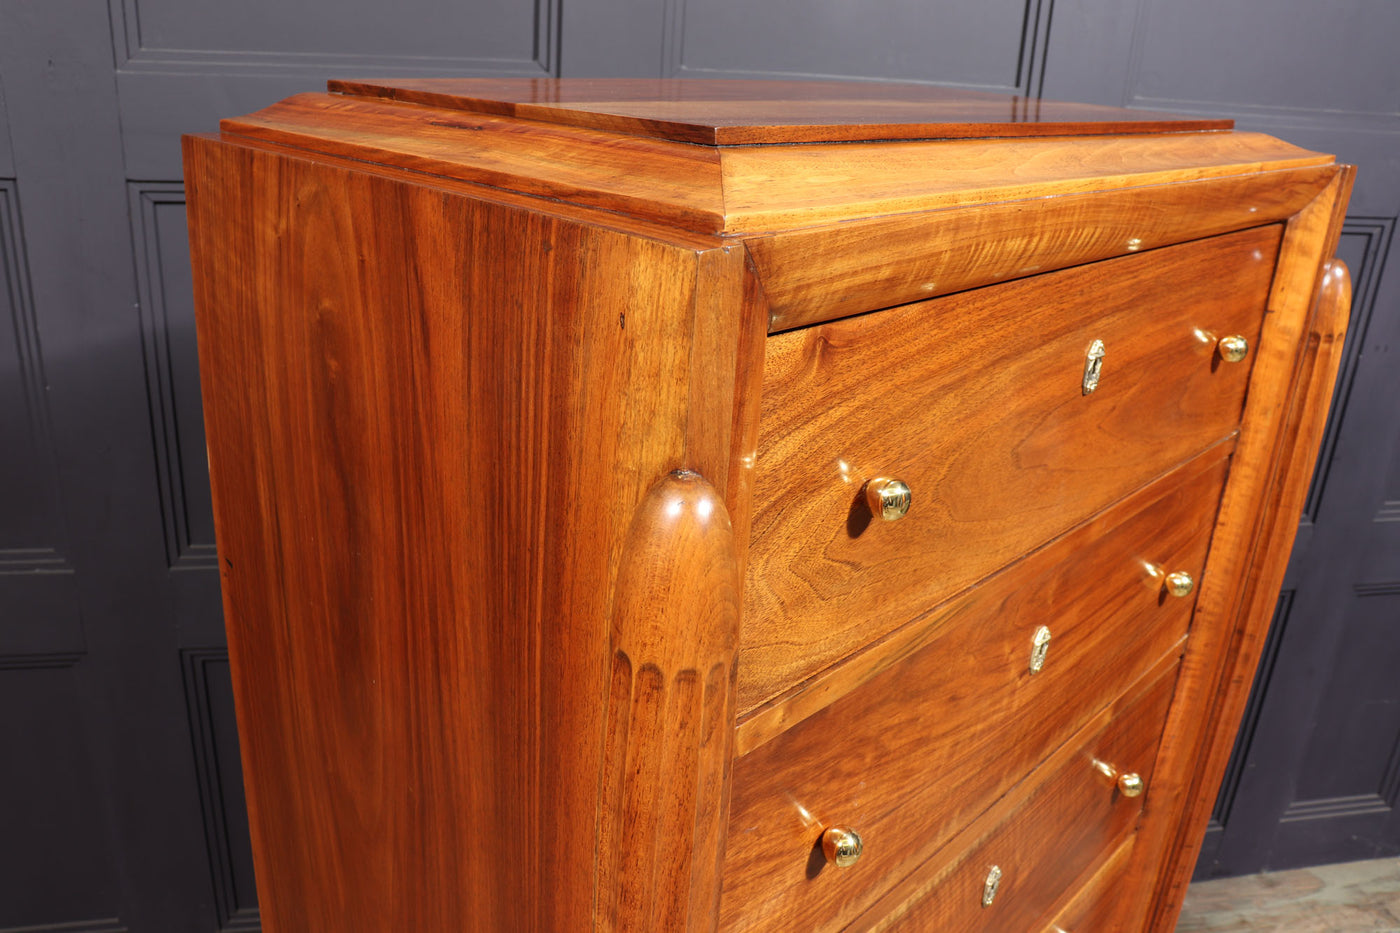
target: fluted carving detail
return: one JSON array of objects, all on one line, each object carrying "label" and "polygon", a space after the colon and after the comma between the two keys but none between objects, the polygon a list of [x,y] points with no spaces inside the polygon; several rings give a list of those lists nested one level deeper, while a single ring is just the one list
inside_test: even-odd
[{"label": "fluted carving detail", "polygon": [[680,470],[663,478],[646,496],[632,524],[622,556],[612,613],[610,688],[601,791],[596,927],[613,931],[710,931],[717,924],[721,858],[728,802],[727,777],[732,756],[734,663],[738,637],[740,578],[730,520],[721,498],[701,475]]}]

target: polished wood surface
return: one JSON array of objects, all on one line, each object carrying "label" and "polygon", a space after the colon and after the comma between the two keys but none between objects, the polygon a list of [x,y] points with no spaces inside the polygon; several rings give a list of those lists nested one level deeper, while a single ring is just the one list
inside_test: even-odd
[{"label": "polished wood surface", "polygon": [[732,755],[733,692],[730,688],[738,640],[741,578],[732,528],[722,497],[697,473],[677,471],[658,482],[640,505],[624,544],[617,578],[597,850],[599,858],[597,924],[599,930],[712,930],[718,909],[720,857],[724,850],[726,779]]},{"label": "polished wood surface", "polygon": [[[941,933],[1005,933],[1036,930],[1048,919],[1056,903],[1086,869],[1132,833],[1145,798],[1124,797],[1099,764],[1120,773],[1131,771],[1139,774],[1151,790],[1158,745],[1176,677],[1175,663],[1163,673],[1148,676],[1101,717],[1097,717],[1028,781],[1024,793],[1013,794],[966,830],[945,853],[898,885],[878,908],[849,927],[853,930],[926,930]],[[1004,871],[993,905],[983,908],[982,897],[986,875],[993,864]]]},{"label": "polished wood surface", "polygon": [[[1352,170],[1276,139],[1153,116],[878,85],[514,81],[335,85],[336,94],[301,94],[185,142],[191,243],[219,554],[263,926],[270,933],[747,929],[1041,929],[1055,917],[1132,933],[1170,931],[1270,616],[1326,408],[1346,320],[1341,272],[1320,273],[1334,250]],[[914,510],[896,523],[874,522],[856,506],[865,480],[881,473],[911,482]],[[1157,764],[1143,798],[1089,791],[1087,757]],[[847,817],[867,830],[865,856],[850,869],[821,868],[819,829]],[[1199,599],[1167,599],[1154,576],[1193,567]],[[1043,620],[1053,629],[1046,670],[1029,674],[1030,631]],[[1223,364],[1212,341],[1231,332],[1250,337],[1247,362]],[[987,857],[1009,869],[994,907],[979,906]],[[1081,391],[1090,340],[1108,344],[1099,389]]]},{"label": "polished wood surface", "polygon": [[[543,124],[529,124],[484,114],[467,117],[431,108],[319,94],[299,94],[248,116],[221,121],[223,133],[364,161],[395,165],[423,175],[456,179],[487,187],[608,211],[615,211],[703,232],[721,232],[725,223],[718,152],[710,148]],[[645,171],[627,170],[644,165]]]},{"label": "polished wood surface", "polygon": [[1274,610],[1315,463],[1349,318],[1349,291],[1337,266],[1331,265],[1355,171],[1347,166],[1333,184],[1288,224],[1270,297],[1271,310],[1261,348],[1269,354],[1255,365],[1263,370],[1251,391],[1241,435],[1241,463],[1248,463],[1228,485],[1212,555],[1200,598],[1203,636],[1185,661],[1182,699],[1174,709],[1163,744],[1170,766],[1160,803],[1162,817],[1156,820],[1134,868],[1143,884],[1156,892],[1150,912],[1144,908],[1144,930],[1166,933],[1173,928],[1230,753]]},{"label": "polished wood surface", "polygon": [[1119,895],[1136,840],[1136,834],[1117,846],[1092,872],[1089,877],[1070,887],[1071,898],[1039,933],[1113,933],[1125,930],[1131,923],[1122,909],[1126,901]]},{"label": "polished wood surface", "polygon": [[[1229,434],[1238,422],[1249,375],[1247,363],[1222,364],[1204,333],[1258,335],[1279,235],[1275,225],[778,335],[769,339],[739,674],[739,709],[744,715],[1043,542],[1065,531]],[[872,520],[861,499],[861,486],[876,476],[896,476],[912,487],[913,505],[907,517],[892,523]],[[1097,338],[1108,347],[1100,386],[1092,395],[1081,394],[1086,349]],[[1035,307],[1038,324],[1027,327],[1024,312]]]},{"label": "polished wood surface", "polygon": [[616,79],[446,78],[391,81],[330,81],[329,90],[347,95],[383,98],[472,113],[485,113],[700,144],[731,145],[984,137],[1055,136],[1229,130],[1234,121],[909,84],[808,81],[669,79]]},{"label": "polished wood surface", "polygon": [[928,159],[928,142],[845,143],[718,148],[485,114],[468,114],[407,103],[323,94],[300,94],[250,115],[222,120],[223,133],[359,161],[398,166],[434,178],[446,178],[706,233],[745,235],[901,213],[1175,183],[1327,165],[1333,160],[1260,134],[1232,132],[1014,139],[966,139],[941,142],[938,159]]},{"label": "polished wood surface", "polygon": [[739,147],[720,150],[726,217],[723,233],[754,234],[882,215],[1084,193],[1319,166],[1332,161],[1257,133],[1184,133],[1159,136],[1072,137],[1019,140],[951,140],[940,144],[938,158],[930,161],[927,143],[901,143]]},{"label": "polished wood surface", "polygon": [[[1191,601],[1162,600],[1161,587],[1146,584],[1167,566],[1200,567],[1199,553],[1181,549],[1182,535],[1204,535],[1192,521],[1209,521],[1218,494],[1201,475],[1219,473],[1234,447],[1232,439],[1215,446],[1162,481],[1102,513],[982,583],[849,656],[796,689],[740,718],[736,732],[736,753],[743,756],[834,703],[925,650],[932,641],[949,645],[946,627],[982,612],[1014,610],[1021,626],[1036,618],[1048,619],[1069,608],[1067,599],[1090,600],[1097,612],[1115,611],[1154,620],[1147,631],[1132,631],[1120,640],[1129,643],[1157,637],[1159,631],[1184,631]],[[1078,567],[1083,552],[1099,555],[1107,583],[1092,593],[1085,589],[1092,583]],[[1206,498],[1191,502],[1180,490],[1180,484],[1188,484]],[[1064,657],[1064,637],[1053,647],[1057,659]],[[1108,652],[1121,651],[1118,641],[1105,645]],[[1129,518],[1135,509],[1145,510]]]},{"label": "polished wood surface", "polygon": [[[876,676],[735,761],[729,852],[724,867],[723,926],[727,929],[838,929],[863,910],[886,884],[922,862],[1164,656],[1179,652],[1191,613],[1191,600],[1167,597],[1149,565],[1200,573],[1227,462],[1215,451],[1187,469],[975,589],[933,620],[918,643],[903,646]],[[864,836],[866,852],[855,869],[812,872],[809,857],[823,826],[851,826]],[[1044,669],[1032,675],[1029,664],[1034,633],[1043,624],[1053,633]]]},{"label": "polished wood surface", "polygon": [[[656,499],[677,490],[686,515],[744,512],[748,405],[735,374],[750,368],[766,316],[745,295],[743,251],[671,245],[306,159],[197,138],[186,141],[201,353],[222,576],[263,927],[272,933],[419,931],[637,929],[636,913],[647,906],[706,930],[716,901],[728,762],[726,652],[732,651],[741,542],[722,531],[665,534]],[[662,832],[689,820],[696,846],[655,850],[652,877],[627,876],[597,846],[607,837],[634,853]],[[704,678],[688,732],[678,729],[692,668]],[[624,655],[639,664],[632,696],[608,672]],[[665,728],[651,720],[652,678],[666,682]],[[687,789],[675,778],[688,767],[706,779]],[[659,632],[656,623],[679,614],[688,624]],[[649,398],[645,413],[622,401]]]},{"label": "polished wood surface", "polygon": [[929,213],[901,214],[753,237],[746,242],[769,302],[771,331],[775,332],[1005,281],[1288,219],[1325,189],[1338,170],[1334,165],[1248,175],[949,208]]}]

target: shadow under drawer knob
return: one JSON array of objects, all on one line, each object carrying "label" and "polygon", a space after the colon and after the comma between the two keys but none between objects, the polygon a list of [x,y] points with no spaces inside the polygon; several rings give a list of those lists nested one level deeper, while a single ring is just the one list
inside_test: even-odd
[{"label": "shadow under drawer knob", "polygon": [[880,477],[870,480],[865,487],[866,500],[872,514],[887,521],[898,520],[908,513],[912,500],[911,490],[905,483],[898,479]]},{"label": "shadow under drawer knob", "polygon": [[1140,796],[1145,788],[1145,783],[1138,773],[1125,773],[1118,776],[1116,785],[1123,796],[1132,798]]},{"label": "shadow under drawer knob", "polygon": [[821,839],[822,849],[827,860],[839,868],[852,867],[859,859],[863,850],[863,844],[860,835],[853,830],[837,827],[833,827],[824,832]]},{"label": "shadow under drawer knob", "polygon": [[1225,361],[1232,363],[1239,362],[1245,359],[1248,353],[1249,345],[1245,337],[1237,335],[1230,335],[1220,339],[1217,345],[1217,349],[1221,358]]},{"label": "shadow under drawer knob", "polygon": [[1194,591],[1195,583],[1194,578],[1188,572],[1178,571],[1166,575],[1165,584],[1167,591],[1172,597],[1187,597]]}]

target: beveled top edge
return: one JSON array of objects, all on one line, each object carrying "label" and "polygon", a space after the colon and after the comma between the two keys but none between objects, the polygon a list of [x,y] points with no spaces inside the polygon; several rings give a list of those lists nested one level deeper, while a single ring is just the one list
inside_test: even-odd
[{"label": "beveled top edge", "polygon": [[948,88],[923,84],[848,81],[738,80],[718,79],[450,78],[327,82],[331,93],[406,102],[460,111],[515,117],[548,123],[605,130],[628,135],[715,146],[835,142],[1133,134],[1230,130],[1234,121]]}]

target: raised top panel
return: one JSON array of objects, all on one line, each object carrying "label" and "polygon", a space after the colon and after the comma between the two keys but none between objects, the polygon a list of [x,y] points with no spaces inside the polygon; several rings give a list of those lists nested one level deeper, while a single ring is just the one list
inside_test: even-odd
[{"label": "raised top panel", "polygon": [[[840,82],[516,79],[424,79],[381,84],[332,83],[330,93],[303,93],[220,125],[227,143],[280,146],[409,173],[446,184],[464,183],[597,212],[607,222],[662,224],[661,235],[747,236],[945,209],[1096,194],[1331,165],[1334,159],[1258,134],[1229,131],[1229,121],[1186,120],[1101,107],[1035,101],[924,86]],[[934,292],[927,268],[911,273],[923,299]],[[1280,219],[1241,201],[1250,225]],[[1134,215],[1125,241],[1143,242],[1142,216]],[[1071,235],[1105,228],[1101,220],[1076,221]]]},{"label": "raised top panel", "polygon": [[1133,134],[1232,129],[1233,121],[952,89],[927,85],[849,82],[656,79],[436,79],[329,82],[330,91],[354,96],[383,98],[461,111],[512,117],[682,142],[718,145]]}]

